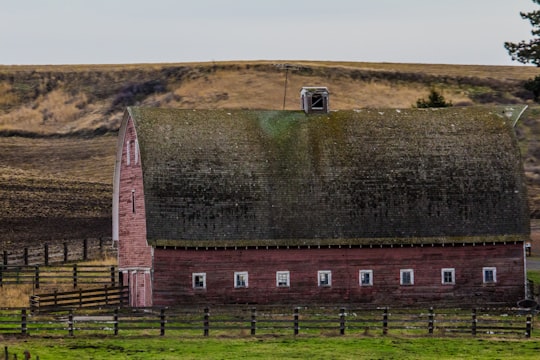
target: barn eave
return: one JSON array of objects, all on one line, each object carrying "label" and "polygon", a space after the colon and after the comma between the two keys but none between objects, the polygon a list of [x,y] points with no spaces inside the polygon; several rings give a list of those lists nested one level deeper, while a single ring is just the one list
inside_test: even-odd
[{"label": "barn eave", "polygon": [[389,247],[412,246],[444,246],[477,245],[515,243],[523,242],[527,239],[527,235],[523,234],[513,234],[509,235],[479,236],[441,237],[420,237],[398,238],[369,238],[347,239],[270,239],[248,240],[170,240],[164,239],[148,240],[149,244],[154,247],[165,248],[233,248],[263,248],[267,247],[272,248],[281,247],[285,248],[290,247],[350,247]]}]

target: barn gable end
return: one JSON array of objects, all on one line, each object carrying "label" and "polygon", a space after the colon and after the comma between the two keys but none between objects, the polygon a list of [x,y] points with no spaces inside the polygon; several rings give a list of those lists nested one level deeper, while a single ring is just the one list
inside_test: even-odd
[{"label": "barn gable end", "polygon": [[123,275],[123,281],[130,286],[130,305],[135,306],[152,306],[151,282],[152,248],[147,244],[146,229],[146,212],[144,204],[144,198],[143,177],[140,159],[138,140],[132,117],[128,117],[121,126],[117,148],[117,156],[114,180],[113,213],[113,240],[118,242],[118,258],[119,270]]}]

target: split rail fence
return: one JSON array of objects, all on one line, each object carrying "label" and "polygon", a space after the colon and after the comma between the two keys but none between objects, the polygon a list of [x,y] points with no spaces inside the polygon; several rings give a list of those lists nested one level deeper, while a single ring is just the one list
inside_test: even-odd
[{"label": "split rail fence", "polygon": [[53,285],[57,287],[62,285],[77,287],[83,285],[102,286],[106,285],[114,287],[118,285],[121,279],[117,266],[101,265],[87,265],[73,264],[71,265],[47,266],[42,267],[38,266],[12,265],[0,265],[0,287],[7,285],[32,284],[35,289],[39,289],[40,287]]},{"label": "split rail fence", "polygon": [[258,308],[217,307],[212,309],[160,308],[147,308],[141,309],[125,308],[103,311],[93,310],[71,310],[60,313],[45,313],[33,314],[24,309],[0,311],[0,333],[15,333],[24,335],[51,336],[119,335],[126,336],[202,336],[221,335],[245,337],[251,335],[316,335],[336,336],[349,334],[380,335],[395,334],[401,336],[487,336],[527,338],[532,336],[534,314],[513,309],[478,309],[458,310],[446,309],[434,310],[378,309],[374,310],[335,308]]},{"label": "split rail fence", "polygon": [[0,250],[3,265],[45,265],[58,264],[71,262],[92,260],[102,258],[105,256],[115,256],[116,252],[112,238],[90,238],[88,239],[57,241],[53,241],[46,243],[33,246],[21,247],[11,247]]},{"label": "split rail fence", "polygon": [[33,314],[37,314],[41,312],[56,312],[76,308],[96,308],[116,306],[117,307],[127,306],[129,301],[128,288],[124,286],[114,287],[105,286],[104,288],[83,289],[67,292],[54,292],[50,294],[32,295],[30,298],[30,309]]}]

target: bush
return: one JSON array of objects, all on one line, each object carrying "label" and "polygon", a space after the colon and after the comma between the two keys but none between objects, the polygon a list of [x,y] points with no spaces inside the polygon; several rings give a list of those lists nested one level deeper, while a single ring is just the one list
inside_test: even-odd
[{"label": "bush", "polygon": [[166,86],[159,80],[145,81],[147,82],[129,84],[123,87],[113,100],[111,110],[120,110],[127,106],[135,105],[136,103],[153,94],[165,92]]},{"label": "bush", "polygon": [[532,92],[534,99],[535,102],[538,102],[540,95],[540,76],[536,76],[534,79],[530,79],[524,83],[523,87],[527,90],[531,92]]},{"label": "bush", "polygon": [[432,108],[449,107],[454,105],[450,102],[447,102],[444,98],[442,94],[441,94],[436,90],[432,89],[428,97],[428,100],[422,99],[418,99],[416,103],[416,107],[419,108]]}]

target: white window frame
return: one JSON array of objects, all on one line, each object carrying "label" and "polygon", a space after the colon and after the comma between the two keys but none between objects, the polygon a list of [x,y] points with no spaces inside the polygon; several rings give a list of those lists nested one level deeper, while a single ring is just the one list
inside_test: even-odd
[{"label": "white window frame", "polygon": [[[237,288],[248,288],[249,284],[248,281],[249,277],[248,276],[248,272],[234,272],[234,287]],[[243,277],[243,281],[241,282],[240,283],[241,277]]]},{"label": "white window frame", "polygon": [[[192,285],[193,289],[206,289],[206,273],[192,273]],[[198,286],[196,279],[198,277],[202,277],[202,286]]]},{"label": "white window frame", "polygon": [[[364,287],[367,286],[373,286],[373,270],[359,270],[359,285]],[[369,282],[365,284],[364,282],[363,284],[364,275],[369,275]]]},{"label": "white window frame", "polygon": [[126,143],[126,165],[130,166],[131,164],[131,142],[129,139]]},{"label": "white window frame", "polygon": [[137,138],[134,142],[135,143],[134,150],[134,161],[135,165],[138,165],[139,161],[139,143]]},{"label": "white window frame", "polygon": [[[414,270],[412,269],[400,269],[400,285],[405,286],[410,286],[414,285]],[[403,280],[404,280],[404,274],[406,274],[406,273],[410,274],[410,282],[405,283]]]},{"label": "white window frame", "polygon": [[[442,268],[441,271],[441,284],[444,285],[455,285],[455,268]],[[445,274],[447,273],[451,273],[451,281],[446,281]]]},{"label": "white window frame", "polygon": [[[483,283],[486,284],[490,284],[497,283],[497,280],[496,267],[483,267],[482,271],[483,279]],[[493,272],[492,273],[492,277],[493,277],[492,281],[488,281],[486,274],[489,271]]]},{"label": "white window frame", "polygon": [[317,275],[318,282],[318,286],[321,287],[331,287],[332,285],[332,272],[329,270],[320,270],[322,271],[318,271],[318,277]]},{"label": "white window frame", "polygon": [[277,271],[276,274],[276,287],[282,287],[280,288],[286,287],[290,287],[290,272],[288,271]]}]

